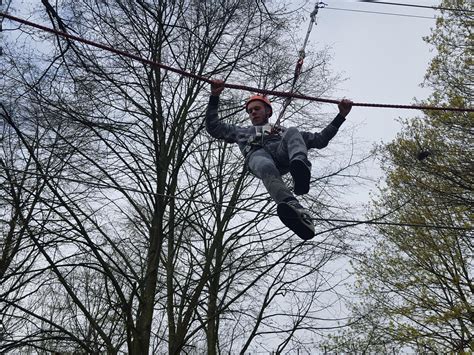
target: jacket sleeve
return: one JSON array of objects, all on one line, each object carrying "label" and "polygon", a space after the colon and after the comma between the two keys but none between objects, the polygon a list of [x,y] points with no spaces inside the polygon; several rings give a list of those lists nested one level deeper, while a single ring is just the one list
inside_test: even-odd
[{"label": "jacket sleeve", "polygon": [[235,125],[223,123],[219,121],[218,112],[219,96],[210,96],[206,114],[205,122],[207,131],[213,138],[222,139],[229,143],[236,143],[239,127]]},{"label": "jacket sleeve", "polygon": [[338,114],[330,124],[320,132],[311,133],[309,132],[301,132],[306,145],[308,149],[314,148],[321,149],[326,147],[331,139],[336,135],[340,126],[344,123],[345,119],[342,115]]}]

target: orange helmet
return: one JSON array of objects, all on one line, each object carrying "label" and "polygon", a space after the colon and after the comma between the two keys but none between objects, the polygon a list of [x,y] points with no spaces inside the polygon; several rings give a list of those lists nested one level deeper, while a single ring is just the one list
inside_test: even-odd
[{"label": "orange helmet", "polygon": [[254,95],[250,97],[249,98],[246,103],[245,108],[247,112],[247,108],[250,102],[258,100],[259,101],[263,102],[270,110],[269,118],[272,114],[272,108],[270,100],[266,97],[268,96],[260,95]]}]

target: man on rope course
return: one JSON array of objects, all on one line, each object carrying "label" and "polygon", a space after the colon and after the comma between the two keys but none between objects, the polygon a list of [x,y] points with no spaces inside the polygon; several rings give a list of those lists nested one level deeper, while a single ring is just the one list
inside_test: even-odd
[{"label": "man on rope course", "polygon": [[[335,135],[352,108],[352,101],[344,99],[338,103],[339,113],[328,126],[319,133],[301,132],[295,127],[286,128],[272,126],[269,122],[269,118],[272,114],[272,106],[267,97],[259,95],[251,96],[247,101],[245,107],[252,125],[244,127],[220,122],[218,114],[219,97],[224,88],[224,80],[213,80],[211,84],[211,94],[206,114],[206,129],[212,137],[223,140],[229,143],[237,143],[244,156],[246,164],[252,174],[260,178],[272,198],[277,204],[277,213],[282,222],[297,235],[305,240],[313,238],[315,233],[314,226],[310,214],[303,208],[294,195],[303,195],[309,192],[311,175],[311,164],[307,158],[308,149],[316,148],[323,149]],[[294,184],[293,194],[283,181],[281,176],[289,172],[291,174]]]}]

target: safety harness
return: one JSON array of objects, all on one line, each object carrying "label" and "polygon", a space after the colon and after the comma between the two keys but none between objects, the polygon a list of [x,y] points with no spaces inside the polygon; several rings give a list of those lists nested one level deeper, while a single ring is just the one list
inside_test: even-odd
[{"label": "safety harness", "polygon": [[281,136],[282,131],[282,127],[276,127],[271,124],[267,124],[262,126],[254,126],[255,131],[255,135],[250,137],[249,138],[246,145],[244,149],[244,155],[246,156],[253,150],[261,148],[265,148],[265,143],[269,141]]}]

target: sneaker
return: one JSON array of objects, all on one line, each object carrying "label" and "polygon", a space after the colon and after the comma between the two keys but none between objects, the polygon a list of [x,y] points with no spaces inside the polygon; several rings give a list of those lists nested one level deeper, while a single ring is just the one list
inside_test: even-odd
[{"label": "sneaker", "polygon": [[311,217],[306,211],[298,202],[297,200],[291,200],[291,201],[279,203],[277,207],[277,212],[279,217],[284,224],[297,235],[304,240],[308,240],[314,237],[315,233],[314,228]]},{"label": "sneaker", "polygon": [[309,192],[310,185],[311,171],[311,164],[307,159],[303,158],[304,159],[294,158],[290,163],[290,173],[293,179],[294,183],[294,191],[295,195],[301,195],[305,194]]}]

